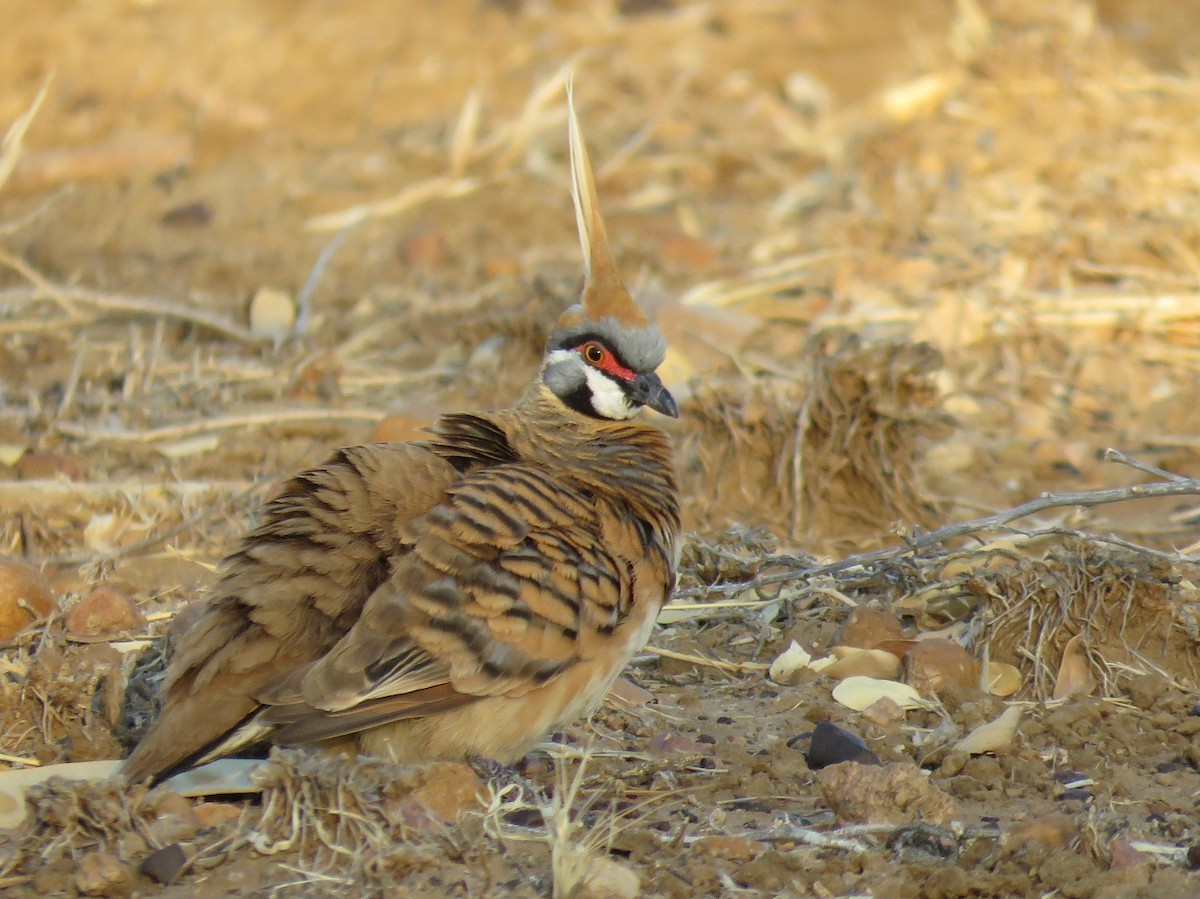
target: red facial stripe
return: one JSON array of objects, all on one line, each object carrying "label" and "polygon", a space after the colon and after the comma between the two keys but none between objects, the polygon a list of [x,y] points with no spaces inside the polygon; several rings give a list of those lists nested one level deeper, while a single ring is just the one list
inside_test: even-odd
[{"label": "red facial stripe", "polygon": [[632,381],[636,374],[632,370],[621,365],[611,353],[607,352],[598,367],[602,370],[619,378],[626,381]]},{"label": "red facial stripe", "polygon": [[588,362],[602,371],[628,382],[634,380],[635,372],[619,363],[614,355],[608,349],[597,343],[590,341],[575,348],[587,358],[586,349],[589,345],[601,351],[602,355],[598,362]]}]

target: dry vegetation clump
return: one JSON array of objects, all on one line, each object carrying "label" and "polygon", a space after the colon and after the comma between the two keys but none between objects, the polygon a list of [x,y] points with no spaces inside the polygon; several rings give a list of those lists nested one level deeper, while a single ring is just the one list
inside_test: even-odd
[{"label": "dry vegetation clump", "polygon": [[939,519],[940,508],[931,499],[921,471],[924,454],[932,444],[948,436],[953,424],[941,407],[941,395],[934,377],[942,364],[941,354],[929,345],[899,341],[869,344],[852,335],[819,335],[812,342],[810,356],[812,374],[798,421],[799,442],[797,464],[799,513],[794,531],[827,539],[853,539],[881,532],[893,523],[928,525]]},{"label": "dry vegetation clump", "polygon": [[684,411],[694,426],[682,449],[685,491],[696,515],[715,522],[765,521],[792,540],[803,538],[805,546],[855,545],[890,532],[892,525],[932,524],[940,511],[923,480],[922,463],[928,449],[951,433],[952,421],[943,410],[935,376],[941,365],[941,355],[929,345],[897,341],[868,342],[846,332],[823,332],[809,341],[804,357],[809,363],[804,375],[761,376],[699,385]]},{"label": "dry vegetation clump", "polygon": [[125,748],[121,742],[125,681],[121,654],[107,643],[72,645],[58,638],[27,645],[22,651],[7,653],[0,669],[0,720],[4,721],[2,735],[4,752],[12,762],[25,757],[40,764],[56,762],[100,760],[120,757]]},{"label": "dry vegetation clump", "polygon": [[1026,696],[1049,699],[1063,664],[1064,649],[1071,637],[1082,634],[1081,648],[1102,695],[1117,696],[1132,677],[1154,672],[1190,690],[1200,690],[1200,588],[1200,564],[1117,547],[1098,541],[1070,540],[1039,558],[1020,558],[1013,563],[972,574],[963,585],[984,603],[983,639],[996,660],[1013,662],[1028,673]]},{"label": "dry vegetation clump", "polygon": [[293,853],[298,870],[333,875],[348,884],[364,884],[376,889],[393,888],[408,875],[435,866],[450,866],[463,861],[469,845],[463,834],[442,823],[411,798],[414,789],[422,783],[419,770],[372,759],[347,760],[308,753],[276,751],[269,765],[255,774],[255,782],[263,788],[261,809],[249,830],[249,841],[256,850],[266,854]]},{"label": "dry vegetation clump", "polygon": [[0,833],[0,875],[31,873],[43,867],[53,867],[64,860],[75,860],[90,852],[109,852],[123,856],[144,854],[155,841],[155,824],[161,818],[166,821],[171,812],[160,807],[156,797],[144,787],[110,783],[91,783],[53,778],[43,784],[31,787],[27,795],[27,816],[16,829]]}]

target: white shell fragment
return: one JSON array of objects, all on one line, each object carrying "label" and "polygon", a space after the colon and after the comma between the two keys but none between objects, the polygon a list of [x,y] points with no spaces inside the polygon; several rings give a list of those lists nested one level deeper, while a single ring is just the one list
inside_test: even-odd
[{"label": "white shell fragment", "polygon": [[864,676],[850,676],[839,682],[832,692],[833,698],[841,704],[856,711],[863,711],[881,698],[888,697],[905,709],[929,708],[929,704],[915,689],[906,684]]},{"label": "white shell fragment", "polygon": [[262,759],[222,758],[172,776],[164,782],[166,786],[183,796],[189,798],[223,795],[233,795],[262,792],[262,788],[253,782],[252,775],[267,763]]},{"label": "white shell fragment", "polygon": [[812,656],[795,641],[792,641],[789,647],[772,662],[768,672],[770,679],[777,683],[786,683],[796,671],[810,667]]},{"label": "white shell fragment", "polygon": [[1021,709],[1016,706],[1011,706],[994,720],[978,726],[965,737],[953,746],[953,750],[975,755],[1003,750],[1011,745],[1016,735],[1021,717]]},{"label": "white shell fragment", "polygon": [[278,288],[263,286],[255,293],[250,303],[249,313],[251,333],[256,337],[278,343],[282,342],[291,332],[296,320],[296,309],[294,301],[288,293]]}]

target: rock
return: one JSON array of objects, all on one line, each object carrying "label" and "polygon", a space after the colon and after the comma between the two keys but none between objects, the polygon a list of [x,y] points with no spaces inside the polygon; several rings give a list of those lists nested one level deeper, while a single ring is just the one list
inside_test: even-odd
[{"label": "rock", "polygon": [[554,868],[556,881],[554,895],[568,895],[577,899],[636,899],[640,894],[640,880],[635,872],[610,858],[592,853],[581,847],[570,845],[557,848]]},{"label": "rock", "polygon": [[172,843],[152,853],[144,859],[139,868],[140,872],[160,884],[165,885],[172,883],[177,877],[187,863],[187,855],[179,843]]},{"label": "rock", "polygon": [[81,856],[77,863],[74,878],[75,887],[82,895],[99,896],[123,892],[132,885],[134,874],[132,868],[110,853],[95,851]]},{"label": "rock", "polygon": [[893,614],[869,607],[859,607],[854,609],[843,623],[834,644],[870,649],[881,642],[891,640],[902,640],[904,635],[900,624]]},{"label": "rock", "polygon": [[961,817],[961,810],[957,802],[935,785],[921,769],[909,762],[893,763],[882,767],[854,762],[845,762],[824,768],[817,772],[816,779],[825,799],[840,820],[847,822],[901,824],[923,821],[944,827]]},{"label": "rock", "polygon": [[815,727],[809,749],[805,754],[805,759],[810,769],[815,771],[844,762],[855,762],[868,765],[880,765],[881,761],[860,736],[829,721],[821,721]]},{"label": "rock", "polygon": [[152,844],[164,845],[174,842],[185,841],[196,835],[202,824],[188,800],[173,790],[159,787],[152,795],[155,818],[147,824],[147,832]]},{"label": "rock", "polygon": [[1137,849],[1126,840],[1115,837],[1109,843],[1110,857],[1110,870],[1123,869],[1132,867],[1139,864],[1150,863],[1152,860],[1150,855]]},{"label": "rock", "polygon": [[242,814],[242,806],[222,802],[210,801],[201,803],[192,809],[202,829],[216,828],[230,821],[237,820]]},{"label": "rock", "polygon": [[889,727],[905,718],[905,711],[894,699],[885,696],[878,699],[862,711],[862,715],[867,721],[881,727]]},{"label": "rock", "polygon": [[81,601],[71,608],[66,617],[66,628],[71,634],[90,636],[119,632],[145,626],[147,620],[136,602],[126,589],[113,585],[100,585],[93,588]]},{"label": "rock", "polygon": [[744,837],[732,836],[710,836],[698,840],[694,845],[694,851],[700,854],[726,858],[741,861],[747,861],[756,857],[768,849],[768,844],[760,841],[752,841]]},{"label": "rock", "polygon": [[1147,673],[1132,677],[1128,682],[1126,688],[1131,702],[1138,708],[1145,711],[1155,708],[1162,697],[1168,690],[1170,685],[1164,678],[1156,674]]},{"label": "rock", "polygon": [[952,687],[965,688],[977,687],[979,679],[978,665],[965,649],[952,641],[940,638],[919,641],[905,656],[906,681],[924,696],[933,697]]},{"label": "rock", "polygon": [[484,785],[474,771],[466,764],[454,762],[439,762],[428,765],[423,773],[423,783],[413,791],[410,797],[443,822],[455,823],[463,812],[479,807],[479,797],[484,791]]},{"label": "rock", "polygon": [[1051,850],[1063,849],[1075,838],[1077,831],[1077,824],[1072,816],[1062,813],[1051,813],[1036,818],[1014,823],[1004,835],[1003,842],[1006,848],[1017,848],[1032,841],[1040,844]]},{"label": "rock", "polygon": [[48,582],[41,572],[26,564],[14,561],[0,560],[0,640],[6,640],[35,621],[46,618],[57,610],[57,604]]}]

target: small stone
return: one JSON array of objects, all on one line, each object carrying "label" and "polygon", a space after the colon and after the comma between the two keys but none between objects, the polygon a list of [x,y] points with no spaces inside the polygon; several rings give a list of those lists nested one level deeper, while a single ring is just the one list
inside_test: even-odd
[{"label": "small stone", "polygon": [[475,772],[466,764],[453,762],[438,762],[428,766],[424,772],[422,785],[413,791],[411,798],[444,822],[455,824],[463,812],[479,807],[479,796],[485,792],[483,783]]},{"label": "small stone", "polygon": [[107,895],[131,884],[133,877],[132,868],[110,853],[95,851],[83,855],[77,862],[74,880],[75,886],[81,894],[91,896]]},{"label": "small stone", "polygon": [[0,639],[6,640],[36,621],[47,617],[57,610],[57,605],[47,579],[39,570],[20,562],[0,560]]},{"label": "small stone", "polygon": [[888,727],[904,719],[906,711],[893,699],[884,695],[862,711],[862,716],[869,722],[881,727]]},{"label": "small stone", "polygon": [[181,228],[202,227],[207,225],[211,222],[213,215],[211,207],[202,200],[198,200],[173,207],[162,214],[160,218],[160,224],[169,228]]},{"label": "small stone", "polygon": [[159,787],[153,795],[153,806],[156,817],[147,824],[147,831],[152,843],[162,845],[187,840],[196,835],[201,826],[201,822],[188,800],[175,791]]},{"label": "small stone", "polygon": [[860,736],[829,721],[820,721],[815,727],[809,749],[805,754],[805,759],[810,769],[815,771],[834,765],[846,762],[855,762],[868,765],[881,765],[880,759]]},{"label": "small stone", "polygon": [[[610,858],[596,854],[579,847],[566,847],[561,857],[561,865],[558,869],[562,876],[563,894],[582,899],[636,899],[640,894],[640,880],[635,872]],[[560,885],[556,879],[556,891]]]},{"label": "small stone", "polygon": [[852,610],[840,629],[833,644],[870,649],[883,641],[894,640],[902,640],[904,635],[900,624],[894,615],[871,607],[859,607]]},{"label": "small stone", "polygon": [[1014,823],[1004,836],[1004,843],[1006,847],[1017,848],[1031,841],[1039,843],[1049,849],[1054,850],[1065,848],[1076,836],[1077,826],[1074,817],[1061,813],[1052,813],[1028,820]]},{"label": "small stone", "polygon": [[1189,866],[1192,870],[1200,870],[1200,843],[1195,843],[1188,847],[1186,858]]},{"label": "small stone", "polygon": [[92,636],[124,631],[145,626],[147,621],[139,606],[127,590],[116,585],[99,585],[92,589],[81,601],[71,608],[66,617],[66,627],[69,632],[78,635]]},{"label": "small stone", "polygon": [[923,770],[910,762],[894,763],[882,767],[850,762],[825,767],[816,773],[816,780],[826,801],[840,820],[848,822],[904,824],[922,821],[944,827],[961,818],[961,810],[957,802],[934,784]]},{"label": "small stone", "polygon": [[1126,688],[1132,703],[1138,708],[1144,711],[1154,709],[1158,704],[1163,695],[1169,688],[1168,682],[1163,678],[1155,674],[1148,673],[1132,677],[1129,681]]},{"label": "small stone", "polygon": [[741,861],[748,861],[758,856],[769,848],[767,844],[760,841],[752,841],[744,837],[736,836],[711,836],[700,839],[694,846],[694,850],[700,854],[726,858]]},{"label": "small stone", "polygon": [[1129,868],[1142,863],[1150,861],[1150,856],[1146,853],[1140,851],[1126,840],[1114,837],[1109,843],[1110,859],[1110,869],[1115,870]]},{"label": "small stone", "polygon": [[168,885],[174,881],[187,862],[186,853],[178,843],[172,843],[152,853],[144,859],[139,868],[139,872],[162,885]]},{"label": "small stone", "polygon": [[905,656],[906,682],[924,696],[933,697],[952,687],[969,688],[977,686],[979,679],[978,665],[965,649],[952,641],[940,638],[919,641]]},{"label": "small stone", "polygon": [[201,803],[194,807],[193,811],[202,829],[216,828],[230,821],[239,819],[242,813],[242,808],[237,805],[221,802],[211,801]]}]

